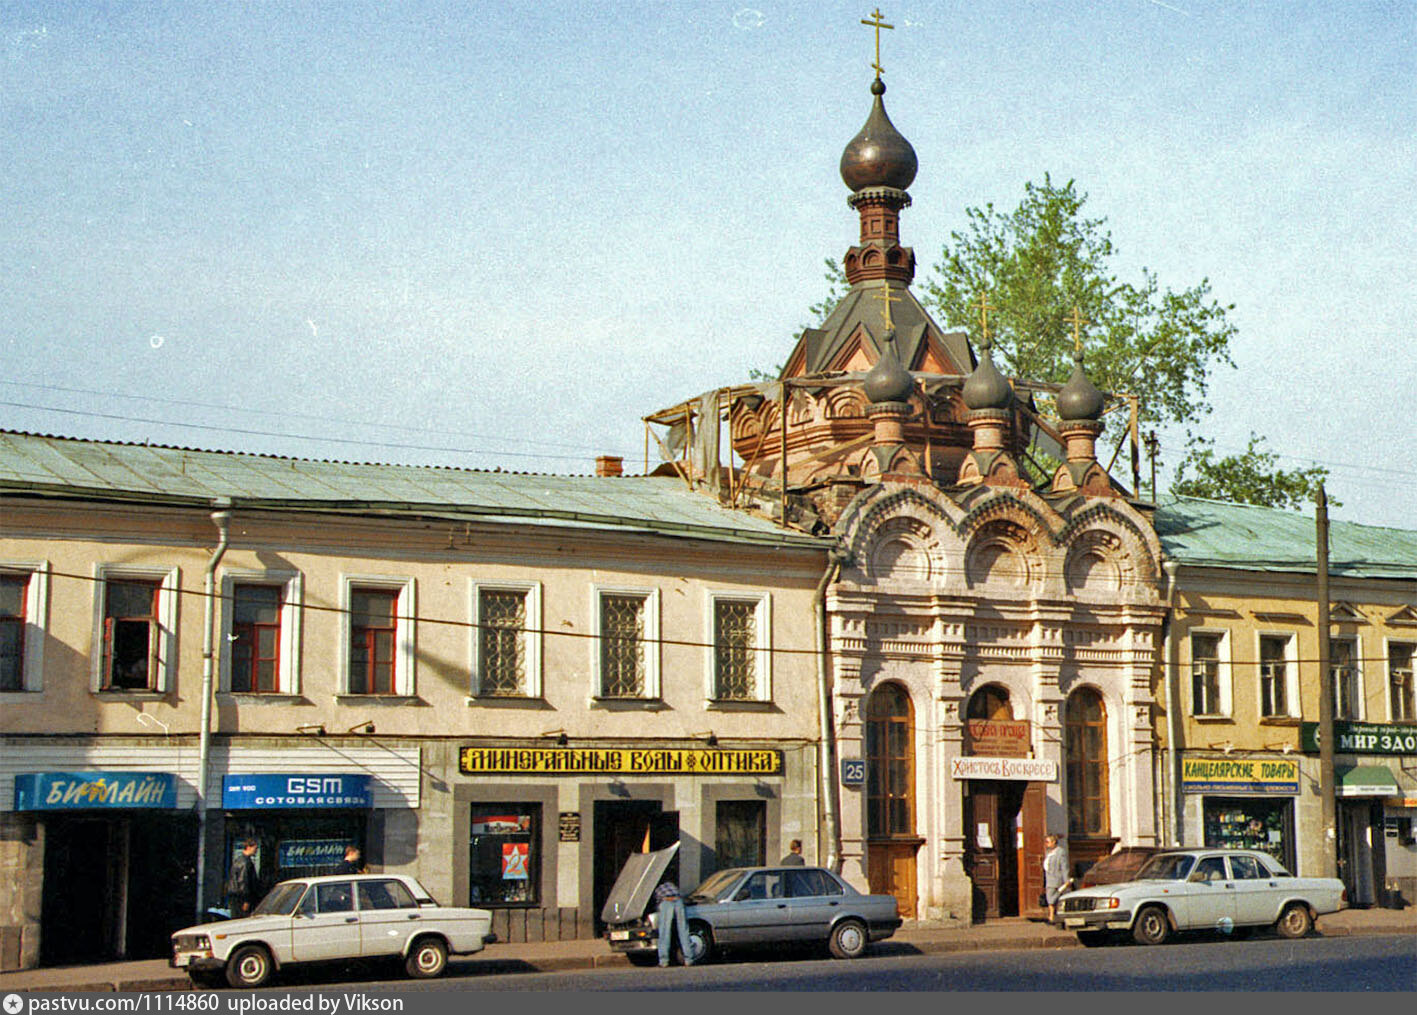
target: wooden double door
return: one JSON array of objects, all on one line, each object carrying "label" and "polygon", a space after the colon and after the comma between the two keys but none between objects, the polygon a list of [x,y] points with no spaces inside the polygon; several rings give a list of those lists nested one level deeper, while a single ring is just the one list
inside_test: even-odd
[{"label": "wooden double door", "polygon": [[917,855],[923,839],[884,839],[867,841],[867,875],[872,894],[895,895],[898,912],[903,919],[916,919],[918,903]]},{"label": "wooden double door", "polygon": [[1003,917],[1036,915],[1044,911],[1037,905],[1044,883],[1042,864],[1045,851],[1043,840],[1046,830],[1046,799],[1044,783],[969,780],[963,783],[964,861],[972,883],[972,920],[979,921]]}]

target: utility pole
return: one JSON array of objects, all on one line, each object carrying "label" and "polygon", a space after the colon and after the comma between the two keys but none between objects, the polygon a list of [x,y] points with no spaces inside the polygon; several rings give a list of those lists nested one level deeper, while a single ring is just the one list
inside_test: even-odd
[{"label": "utility pole", "polygon": [[1334,698],[1330,638],[1329,542],[1329,526],[1325,487],[1320,481],[1316,494],[1316,535],[1317,571],[1319,683],[1319,750],[1321,809],[1321,825],[1323,829],[1323,869],[1320,876],[1337,877],[1336,794],[1334,763]]},{"label": "utility pole", "polygon": [[1157,458],[1159,447],[1159,441],[1156,433],[1153,429],[1145,436],[1144,440],[1150,461],[1150,480],[1151,500],[1154,505],[1157,500]]}]

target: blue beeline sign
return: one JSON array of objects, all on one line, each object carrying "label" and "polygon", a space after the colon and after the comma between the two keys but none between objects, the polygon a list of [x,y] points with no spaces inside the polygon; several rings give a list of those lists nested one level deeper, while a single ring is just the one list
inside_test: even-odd
[{"label": "blue beeline sign", "polygon": [[371,806],[370,776],[361,774],[262,774],[225,776],[223,784],[223,806],[227,809],[314,808],[363,808]]},{"label": "blue beeline sign", "polygon": [[118,771],[90,771],[86,772],[48,772],[17,774],[14,779],[16,811],[84,809],[176,808],[177,799],[177,777],[174,773]]}]

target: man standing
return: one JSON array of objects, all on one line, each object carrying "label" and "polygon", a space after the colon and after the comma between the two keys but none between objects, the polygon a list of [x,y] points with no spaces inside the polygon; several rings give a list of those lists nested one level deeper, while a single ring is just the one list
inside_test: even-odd
[{"label": "man standing", "polygon": [[1060,844],[1057,834],[1046,834],[1044,841],[1047,850],[1043,862],[1045,882],[1045,897],[1048,908],[1048,922],[1053,923],[1055,919],[1057,901],[1069,880],[1067,854]]},{"label": "man standing", "polygon": [[232,918],[248,916],[260,897],[259,886],[259,877],[254,858],[257,847],[256,840],[248,838],[242,844],[241,852],[235,857],[230,870],[226,887],[228,903]]},{"label": "man standing", "polygon": [[789,852],[779,862],[779,866],[804,866],[805,862],[802,852],[803,845],[801,839],[792,839],[789,845]]},{"label": "man standing", "polygon": [[346,847],[344,859],[336,868],[335,874],[357,874],[364,873],[364,867],[362,863],[362,855],[360,849],[352,844]]},{"label": "man standing", "polygon": [[661,968],[670,965],[674,935],[677,931],[681,953],[686,966],[693,964],[689,940],[687,923],[684,906],[677,885],[671,881],[665,881],[655,889],[654,898],[658,904],[657,915],[658,963]]}]

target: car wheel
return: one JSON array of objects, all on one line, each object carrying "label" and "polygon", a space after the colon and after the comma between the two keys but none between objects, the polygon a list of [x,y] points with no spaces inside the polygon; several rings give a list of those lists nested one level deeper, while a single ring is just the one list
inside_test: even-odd
[{"label": "car wheel", "polygon": [[1313,922],[1308,907],[1300,903],[1292,903],[1285,908],[1275,925],[1278,933],[1285,938],[1296,939],[1304,937],[1312,930]]},{"label": "car wheel", "polygon": [[1085,947],[1092,948],[1104,946],[1109,942],[1110,936],[1109,932],[1102,930],[1091,930],[1089,931],[1077,931],[1077,938],[1080,944]]},{"label": "car wheel", "polygon": [[703,965],[713,961],[714,947],[711,930],[705,923],[689,923],[687,946],[680,946],[678,953],[680,962],[685,965]]},{"label": "car wheel", "polygon": [[406,973],[412,978],[425,979],[435,978],[442,975],[447,965],[447,947],[441,939],[430,937],[424,937],[415,942],[408,954],[405,964]]},{"label": "car wheel", "polygon": [[833,957],[840,959],[853,959],[862,956],[867,949],[868,938],[865,926],[856,920],[844,920],[833,928],[829,941],[829,948]]},{"label": "car wheel", "polygon": [[254,988],[265,984],[270,978],[273,968],[269,953],[261,945],[244,945],[239,947],[230,955],[225,968],[225,979],[232,988]]},{"label": "car wheel", "polygon": [[1159,945],[1164,943],[1170,935],[1170,927],[1166,913],[1161,907],[1152,905],[1143,908],[1137,917],[1133,927],[1133,937],[1138,943],[1146,945]]}]

